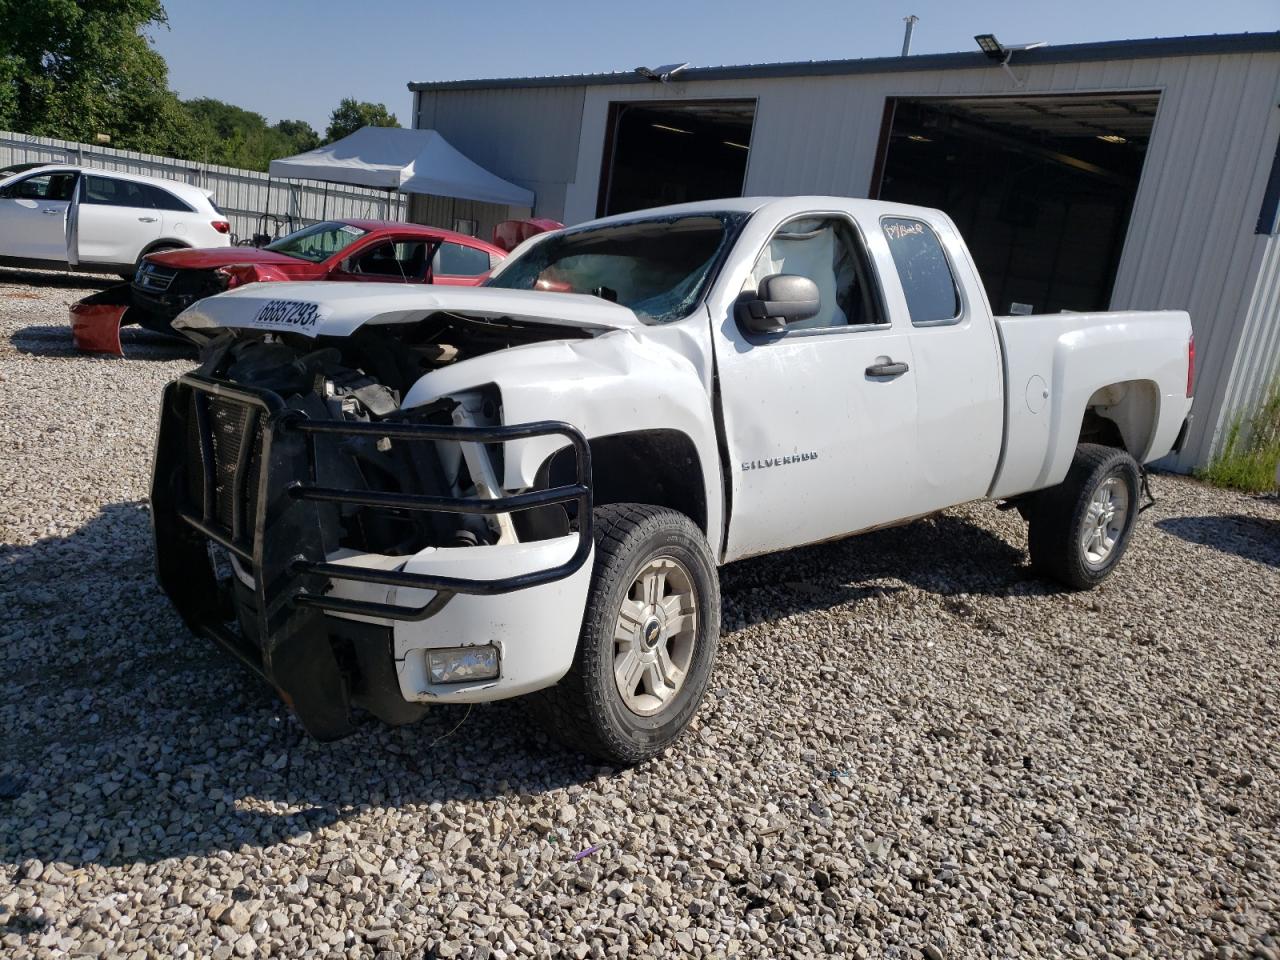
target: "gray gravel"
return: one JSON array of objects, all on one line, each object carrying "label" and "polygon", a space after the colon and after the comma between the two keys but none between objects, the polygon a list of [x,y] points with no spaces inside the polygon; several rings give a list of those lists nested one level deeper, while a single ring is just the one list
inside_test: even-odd
[{"label": "gray gravel", "polygon": [[4,489],[0,525],[0,948],[2,956],[240,957],[793,956],[921,957],[1024,956],[1280,957],[1280,821],[1276,652],[1280,633],[1280,502],[1215,491],[1180,478],[1157,478],[1158,496],[1117,576],[1092,594],[1064,594],[1027,575],[1021,520],[988,506],[965,507],[900,529],[733,566],[724,572],[726,634],[712,692],[689,736],[660,760],[628,772],[604,768],[559,751],[527,724],[518,702],[442,711],[410,729],[370,728],[335,746],[311,743],[267,690],[185,631],[152,582],[146,494],[158,389],[190,361],[138,340],[128,361],[76,357],[69,349],[64,307],[84,293],[84,279],[0,271],[0,444]]}]

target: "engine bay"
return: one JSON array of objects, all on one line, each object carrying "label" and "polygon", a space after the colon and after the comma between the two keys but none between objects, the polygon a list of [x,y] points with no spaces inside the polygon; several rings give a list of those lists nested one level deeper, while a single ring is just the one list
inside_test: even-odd
[{"label": "engine bay", "polygon": [[[273,392],[296,414],[311,419],[486,427],[502,424],[501,397],[492,385],[403,411],[401,399],[422,376],[446,366],[489,353],[555,339],[590,337],[590,333],[560,326],[437,313],[418,324],[365,327],[348,337],[307,337],[299,334],[238,330],[225,332],[204,343],[200,376]],[[345,437],[313,437],[313,477],[307,479],[326,486],[391,493],[413,493],[441,497],[499,496],[497,477],[502,475],[503,444],[411,443],[375,436]],[[558,535],[568,529],[568,514],[559,505],[495,517],[345,505],[335,507],[337,538],[326,547],[404,557],[427,547],[482,545],[515,538],[532,539]]]}]

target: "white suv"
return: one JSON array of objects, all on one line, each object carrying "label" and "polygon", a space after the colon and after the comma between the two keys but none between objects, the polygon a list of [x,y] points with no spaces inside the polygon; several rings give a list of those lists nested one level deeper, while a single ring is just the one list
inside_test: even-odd
[{"label": "white suv", "polygon": [[29,266],[117,273],[129,279],[143,256],[166,248],[230,246],[230,223],[213,202],[211,192],[176,181],[85,167],[49,164],[0,180],[0,265]]}]

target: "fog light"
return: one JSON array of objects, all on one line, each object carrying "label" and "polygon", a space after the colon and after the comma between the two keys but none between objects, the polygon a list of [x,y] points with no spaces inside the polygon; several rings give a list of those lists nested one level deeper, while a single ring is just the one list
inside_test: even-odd
[{"label": "fog light", "polygon": [[456,683],[498,678],[499,672],[499,658],[497,648],[491,645],[428,650],[428,663],[431,682],[441,684]]}]

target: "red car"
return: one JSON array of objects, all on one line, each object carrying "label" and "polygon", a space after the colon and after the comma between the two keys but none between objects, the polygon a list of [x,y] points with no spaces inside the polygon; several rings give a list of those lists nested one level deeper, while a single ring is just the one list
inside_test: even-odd
[{"label": "red car", "polygon": [[76,346],[82,350],[122,355],[119,327],[135,322],[149,329],[170,333],[172,320],[195,301],[243,284],[264,281],[340,280],[345,281],[425,283],[474,286],[482,282],[493,267],[507,255],[503,249],[479,239],[438,228],[412,224],[367,220],[332,220],[306,227],[260,248],[243,246],[165,251],[145,256],[130,287],[114,288],[89,297],[71,307],[71,322]]}]

